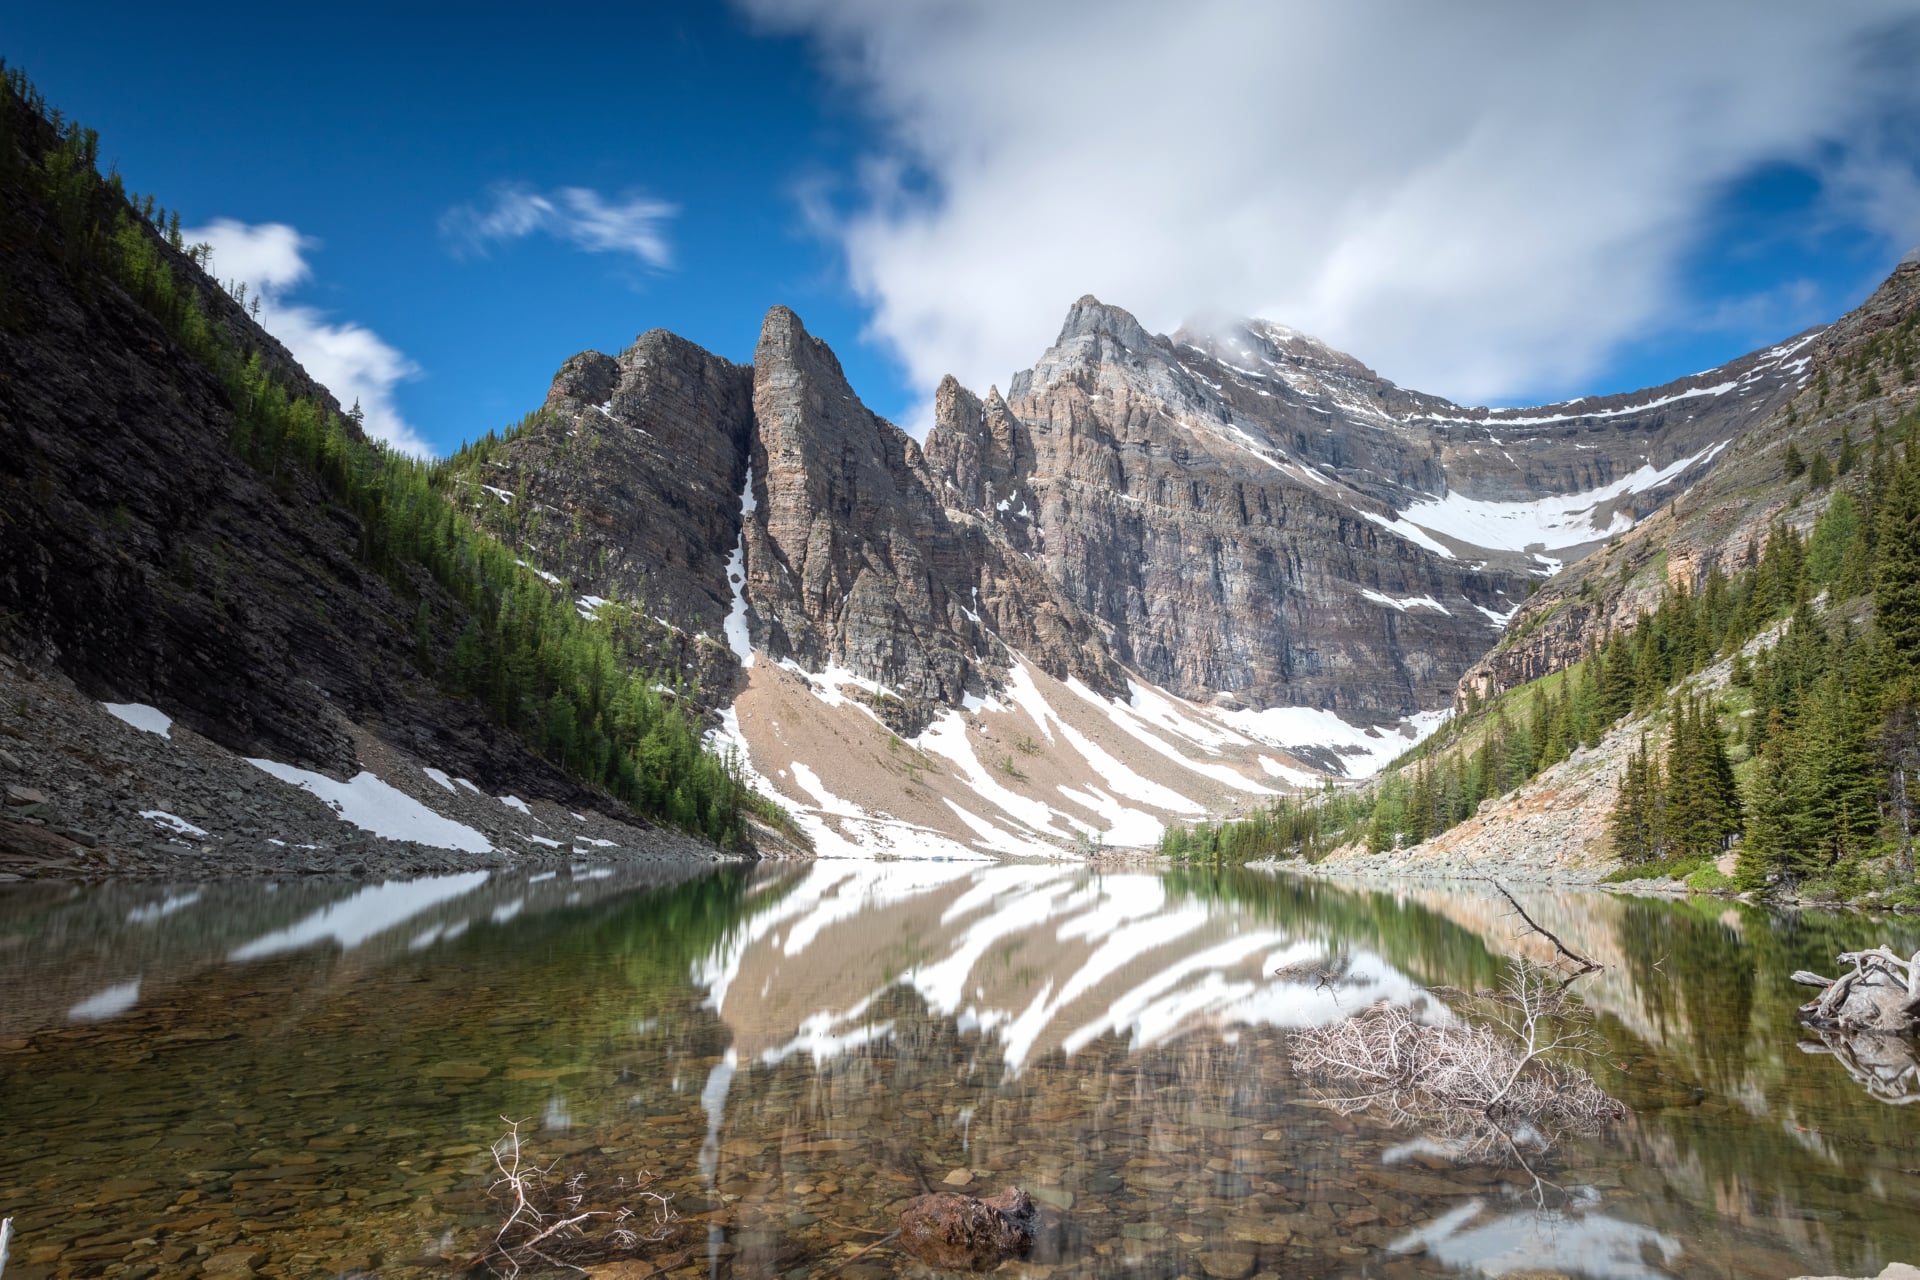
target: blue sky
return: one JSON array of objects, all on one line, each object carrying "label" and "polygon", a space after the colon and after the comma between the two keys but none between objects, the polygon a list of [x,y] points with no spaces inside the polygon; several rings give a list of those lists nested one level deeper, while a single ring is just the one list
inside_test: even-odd
[{"label": "blue sky", "polygon": [[[1465,20],[1421,4],[1359,16],[1288,4],[958,4],[945,0],[691,0],[527,16],[519,6],[204,7],[191,19],[154,5],[106,5],[82,21],[52,6],[16,6],[0,23],[0,50],[64,110],[94,126],[131,187],[180,210],[187,226],[291,227],[215,262],[267,274],[275,314],[303,341],[333,343],[318,362],[389,397],[394,422],[436,452],[536,408],[559,362],[582,348],[617,351],[645,328],[668,327],[733,360],[748,360],[764,309],[785,302],[832,344],[871,407],[913,426],[941,372],[983,389],[1036,358],[1074,297],[1093,291],[1163,330],[1196,313],[1253,311],[1321,335],[1406,384],[1472,401],[1519,402],[1650,385],[1727,359],[1854,305],[1920,236],[1920,113],[1912,80],[1920,6],[1895,1],[1810,11],[1699,2],[1678,18],[1658,5],[1611,7],[1605,28],[1495,4]],[[524,235],[475,237],[487,217]]]}]

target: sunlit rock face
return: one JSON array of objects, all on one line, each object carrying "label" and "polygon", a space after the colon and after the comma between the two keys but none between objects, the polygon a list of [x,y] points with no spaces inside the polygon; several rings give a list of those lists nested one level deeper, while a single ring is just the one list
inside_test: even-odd
[{"label": "sunlit rock face", "polygon": [[1470,409],[1393,386],[1351,357],[1264,320],[1152,336],[1124,311],[1085,297],[1071,307],[1057,342],[1002,395],[942,384],[925,448],[860,403],[832,352],[783,306],[768,312],[750,371],[656,332],[617,358],[583,352],[563,365],[546,404],[551,420],[496,453],[497,482],[572,523],[528,538],[528,546],[588,596],[642,599],[667,623],[717,641],[737,601],[744,644],[814,672],[839,667],[895,693],[910,727],[999,685],[1012,649],[1054,676],[1073,675],[1107,694],[1124,692],[1125,670],[1189,700],[1331,709],[1354,723],[1386,723],[1445,704],[1460,673],[1488,647],[1535,577],[1628,527],[1710,466],[1749,415],[1774,403],[1805,370],[1793,342],[1655,390],[1523,410]]},{"label": "sunlit rock face", "polygon": [[1774,404],[1805,370],[1790,344],[1655,390],[1525,410],[1469,409],[1393,386],[1353,358],[1276,324],[1243,320],[1157,337],[1120,309],[1083,297],[1042,359],[984,402],[943,389],[926,456],[945,465],[944,488],[1037,555],[1070,600],[1108,627],[1119,659],[1154,683],[1188,698],[1226,697],[1245,706],[1312,705],[1375,723],[1446,703],[1458,673],[1485,651],[1534,578],[1625,529],[1703,471],[1755,410]]},{"label": "sunlit rock face", "polygon": [[[903,851],[921,836],[947,853],[1044,852],[1070,843],[1148,843],[1167,825],[1336,777],[1367,775],[1436,727],[1462,673],[1486,652],[1538,579],[1633,524],[1719,460],[1747,416],[1772,404],[1805,373],[1795,342],[1653,391],[1526,410],[1469,409],[1391,385],[1353,358],[1267,321],[1234,321],[1154,336],[1124,311],[1087,297],[1072,306],[1057,342],[1002,392],[942,383],[924,446],[861,404],[832,351],[783,306],[768,312],[750,369],[657,333],[617,358],[584,352],[562,366],[540,424],[494,450],[473,482],[476,510],[592,612],[606,607],[711,712],[756,779],[833,851]],[[1055,723],[1085,716],[1081,694],[1100,700],[1102,728],[1056,738]],[[1143,710],[1166,705],[1193,733]]]}]

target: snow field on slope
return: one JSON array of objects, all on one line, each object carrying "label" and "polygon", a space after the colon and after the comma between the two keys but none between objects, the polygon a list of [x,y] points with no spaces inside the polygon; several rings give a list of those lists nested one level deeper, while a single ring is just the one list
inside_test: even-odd
[{"label": "snow field on slope", "polygon": [[248,758],[248,763],[280,780],[311,792],[335,811],[346,822],[381,838],[415,842],[433,847],[477,853],[491,853],[493,847],[479,831],[439,815],[414,798],[388,784],[370,771],[363,771],[344,783],[321,774],[264,759]]},{"label": "snow field on slope", "polygon": [[1595,508],[1606,501],[1656,488],[1720,452],[1728,442],[1717,443],[1659,469],[1648,463],[1605,486],[1575,494],[1551,496],[1527,502],[1499,502],[1468,498],[1457,493],[1410,504],[1393,523],[1368,516],[1399,533],[1398,525],[1404,523],[1481,548],[1517,551],[1538,547],[1551,551],[1623,533],[1635,523],[1625,512],[1615,512],[1606,527],[1594,525]]}]

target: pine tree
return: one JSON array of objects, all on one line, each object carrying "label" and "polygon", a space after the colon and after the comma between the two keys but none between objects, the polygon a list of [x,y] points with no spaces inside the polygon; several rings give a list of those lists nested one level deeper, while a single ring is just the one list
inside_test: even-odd
[{"label": "pine tree", "polygon": [[1874,594],[1876,627],[1890,647],[1893,657],[1909,666],[1920,661],[1920,467],[1910,455],[1892,468],[1876,518]]},{"label": "pine tree", "polygon": [[1790,481],[1798,478],[1806,469],[1806,464],[1802,456],[1793,442],[1789,441],[1787,445],[1784,457],[1784,474],[1786,479]]},{"label": "pine tree", "polygon": [[1823,451],[1815,450],[1809,472],[1809,483],[1811,487],[1817,489],[1826,487],[1833,480],[1833,468]]},{"label": "pine tree", "polygon": [[1657,766],[1650,760],[1646,738],[1643,733],[1637,749],[1629,750],[1616,801],[1609,815],[1608,828],[1615,856],[1624,862],[1640,863],[1652,860],[1654,853],[1654,834],[1652,829],[1657,785]]}]

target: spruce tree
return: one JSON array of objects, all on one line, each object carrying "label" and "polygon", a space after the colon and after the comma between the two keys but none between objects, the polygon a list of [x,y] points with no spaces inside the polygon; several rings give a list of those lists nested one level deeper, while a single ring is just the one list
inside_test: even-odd
[{"label": "spruce tree", "polygon": [[1823,451],[1815,450],[1809,472],[1809,483],[1811,487],[1817,489],[1826,487],[1833,480],[1833,468]]},{"label": "spruce tree", "polygon": [[1910,666],[1920,659],[1920,467],[1913,456],[1907,456],[1891,469],[1876,518],[1874,593],[1875,625],[1891,649],[1892,657]]}]

